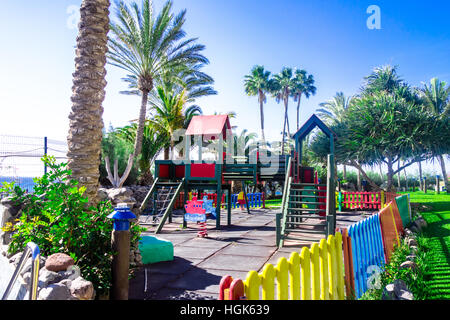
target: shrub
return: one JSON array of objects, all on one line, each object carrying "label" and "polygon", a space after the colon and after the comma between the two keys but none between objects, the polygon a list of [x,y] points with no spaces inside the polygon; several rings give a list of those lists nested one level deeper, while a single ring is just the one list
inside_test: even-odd
[{"label": "shrub", "polygon": [[382,300],[382,293],[385,286],[393,282],[397,279],[403,280],[413,294],[415,300],[422,300],[427,299],[429,292],[429,288],[427,288],[426,284],[429,267],[428,257],[430,247],[428,241],[423,236],[419,235],[416,237],[418,244],[418,248],[416,255],[415,262],[418,268],[414,269],[409,268],[403,269],[399,268],[402,263],[406,261],[406,257],[410,254],[410,249],[406,243],[402,242],[400,246],[395,248],[391,256],[390,263],[385,265],[384,271],[381,275],[381,287],[378,289],[372,289],[367,291],[361,298],[361,300]]},{"label": "shrub", "polygon": [[[0,191],[8,193],[16,204],[22,206],[22,212],[15,224],[7,225],[3,230],[13,232],[12,239],[8,249],[12,255],[22,250],[30,240],[38,245],[42,255],[49,255],[60,252],[70,255],[81,270],[81,275],[86,279],[92,282],[98,294],[106,293],[109,289],[111,284],[111,260],[113,253],[111,249],[111,242],[112,222],[106,217],[114,210],[110,202],[102,202],[96,207],[87,207],[88,198],[84,196],[85,187],[78,187],[78,182],[69,178],[71,171],[67,169],[67,163],[56,164],[55,157],[44,156],[43,160],[47,165],[49,172],[40,178],[35,178],[34,194],[29,194],[14,184],[5,184]],[[134,224],[131,230],[132,240],[135,244],[140,236],[141,228]]]}]

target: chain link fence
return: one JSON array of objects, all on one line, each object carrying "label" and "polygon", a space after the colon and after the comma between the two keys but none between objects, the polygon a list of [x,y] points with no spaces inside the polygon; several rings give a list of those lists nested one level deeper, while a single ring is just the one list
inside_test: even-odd
[{"label": "chain link fence", "polygon": [[[45,154],[54,156],[59,163],[67,160],[67,143],[64,141],[53,140],[46,137],[28,137],[22,136],[0,135],[0,185],[6,182],[14,182],[29,192],[33,192],[34,183],[33,178],[42,176],[47,169],[41,159]],[[4,195],[0,194],[0,198]]]}]

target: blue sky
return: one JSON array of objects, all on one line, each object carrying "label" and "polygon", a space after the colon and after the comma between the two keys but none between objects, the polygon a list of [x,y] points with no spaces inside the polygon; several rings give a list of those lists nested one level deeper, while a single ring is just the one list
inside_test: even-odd
[{"label": "blue sky", "polygon": [[[357,93],[364,76],[368,75],[373,67],[390,64],[399,66],[399,73],[410,85],[417,86],[435,76],[450,83],[450,1],[387,1],[283,0],[277,1],[257,0],[174,0],[175,12],[187,8],[187,20],[185,28],[189,37],[199,37],[198,41],[206,46],[205,54],[211,61],[205,69],[215,80],[215,88],[220,94],[198,100],[205,113],[235,111],[239,114],[232,124],[256,133],[260,132],[257,98],[244,95],[243,78],[255,64],[260,64],[277,74],[283,66],[302,68],[314,75],[318,94],[302,102],[300,123],[306,121],[320,103],[329,99],[339,90],[349,95]],[[73,19],[72,6],[78,7],[82,0],[3,0],[0,15],[1,44],[0,59],[0,105],[2,112],[0,119],[0,134],[45,136],[64,141],[68,131],[68,119],[74,63],[74,49],[77,30],[68,26]],[[103,116],[105,125],[121,126],[138,116],[139,98],[118,94],[127,86],[120,80],[125,74],[119,69],[108,65],[107,85]],[[266,137],[279,140],[282,127],[283,106],[269,98],[265,108]],[[366,11],[370,5],[379,5],[381,16],[381,29],[369,30],[365,24],[370,15]],[[290,101],[290,126],[295,127],[295,104]],[[155,8],[159,9],[164,1],[154,0]]]}]

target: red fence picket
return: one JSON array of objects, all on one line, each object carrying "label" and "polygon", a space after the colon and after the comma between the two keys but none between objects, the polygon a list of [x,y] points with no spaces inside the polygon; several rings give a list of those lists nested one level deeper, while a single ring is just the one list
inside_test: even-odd
[{"label": "red fence picket", "polygon": [[381,192],[341,192],[342,196],[342,209],[363,209],[376,210],[381,209]]}]

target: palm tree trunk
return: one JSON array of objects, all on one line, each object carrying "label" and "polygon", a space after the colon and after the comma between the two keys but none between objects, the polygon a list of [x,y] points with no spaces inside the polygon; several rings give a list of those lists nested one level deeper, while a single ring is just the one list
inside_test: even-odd
[{"label": "palm tree trunk", "polygon": [[299,129],[299,111],[301,99],[301,94],[302,96],[301,92],[298,99],[297,110],[297,132]]},{"label": "palm tree trunk", "polygon": [[343,180],[346,180],[347,179],[347,175],[346,166],[344,163],[343,168]]},{"label": "palm tree trunk", "polygon": [[106,71],[107,34],[109,30],[109,0],[83,0],[80,9],[80,16],[79,31],[77,39],[75,65],[75,72],[73,73],[72,104],[67,142],[68,142],[68,167],[72,172],[72,178],[78,180],[81,185],[86,187],[86,195],[91,205],[96,205],[99,201],[98,195],[100,158],[103,123],[102,117],[103,113],[102,105],[105,95],[106,79],[105,81]]},{"label": "palm tree trunk", "polygon": [[285,106],[286,104],[285,113],[287,127],[287,131],[289,139],[290,139],[291,136],[290,133],[289,121],[288,114],[288,102],[289,97],[286,98]]},{"label": "palm tree trunk", "polygon": [[450,185],[446,170],[445,163],[444,159],[442,155],[439,155],[438,158],[441,165],[441,169],[443,177],[443,180],[446,188],[446,192],[449,193],[450,193]]},{"label": "palm tree trunk", "polygon": [[285,109],[284,122],[282,138],[282,147],[281,154],[284,155],[285,140],[286,128],[286,121],[287,107],[285,103]]},{"label": "palm tree trunk", "polygon": [[264,112],[263,108],[264,100],[263,100],[261,92],[260,93],[259,99],[260,107],[260,111],[261,129],[261,137],[264,142],[265,142],[264,125]]},{"label": "palm tree trunk", "polygon": [[399,170],[400,168],[400,158],[398,161],[398,169],[397,178],[398,188],[400,191],[401,185],[401,171]]},{"label": "palm tree trunk", "polygon": [[146,113],[148,98],[148,93],[150,93],[146,90],[142,90],[142,94],[140,111],[139,115],[138,124],[136,135],[133,157],[136,158],[138,157],[141,151],[142,147],[143,135],[145,124],[146,117]]}]

